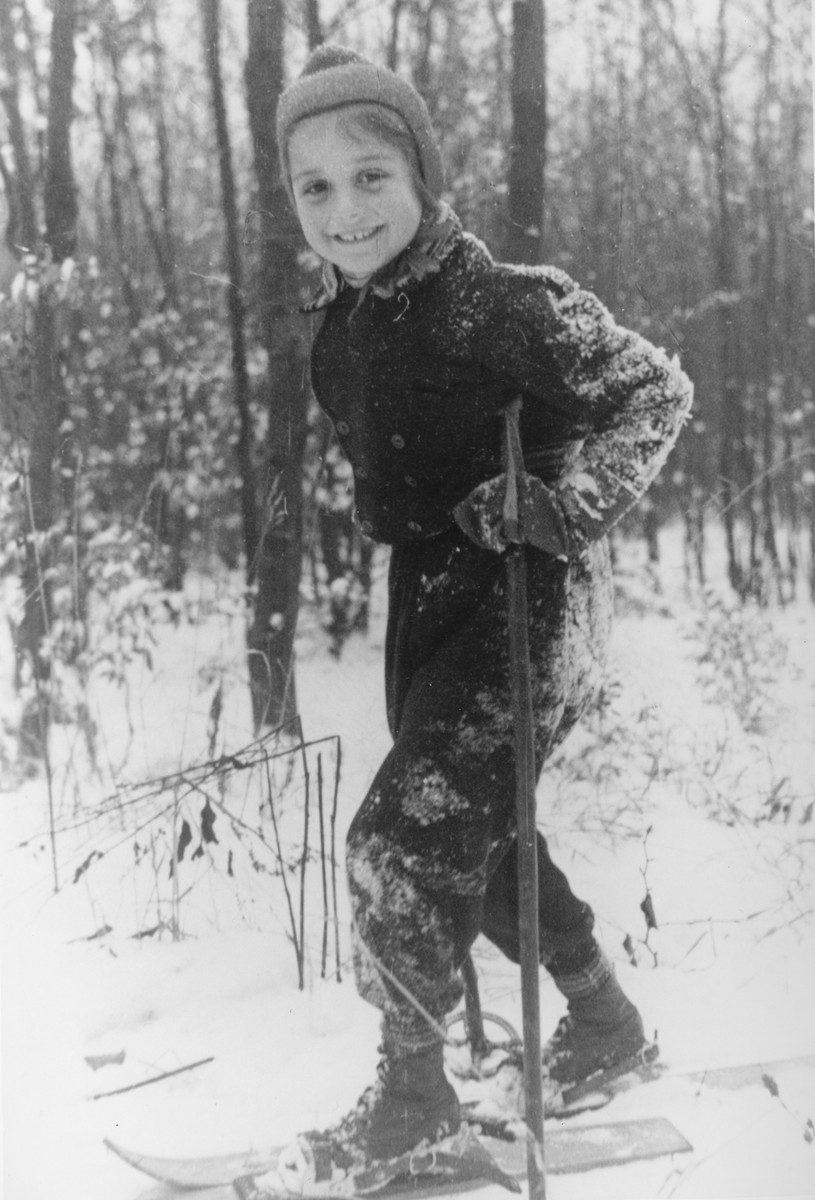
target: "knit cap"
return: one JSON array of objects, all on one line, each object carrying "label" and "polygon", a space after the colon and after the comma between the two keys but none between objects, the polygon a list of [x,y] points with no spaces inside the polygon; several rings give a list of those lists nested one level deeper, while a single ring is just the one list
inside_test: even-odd
[{"label": "knit cap", "polygon": [[354,51],[337,45],[323,44],[311,54],[299,78],[286,88],[280,97],[277,110],[277,137],[283,178],[288,182],[285,149],[293,127],[303,119],[350,104],[371,103],[388,107],[402,118],[415,139],[424,184],[433,197],[439,199],[444,181],[442,159],[425,102],[412,85],[389,69],[381,68]]}]

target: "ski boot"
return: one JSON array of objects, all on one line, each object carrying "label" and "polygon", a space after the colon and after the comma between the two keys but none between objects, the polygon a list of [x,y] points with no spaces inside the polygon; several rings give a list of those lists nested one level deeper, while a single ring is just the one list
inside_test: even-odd
[{"label": "ski boot", "polygon": [[387,1041],[382,1048],[376,1082],[365,1090],[353,1110],[327,1130],[302,1133],[278,1169],[286,1170],[311,1183],[339,1177],[376,1175],[378,1164],[393,1164],[456,1133],[460,1124],[459,1101],[444,1072],[442,1041],[417,1049],[409,1049]]},{"label": "ski boot", "polygon": [[612,966],[598,948],[592,958],[580,971],[568,973],[551,972],[557,987],[568,999],[568,1011],[542,1049],[542,1065],[547,1103],[557,1107],[558,1100],[567,1105],[594,1085],[603,1083],[656,1059],[659,1049],[647,1040],[639,1012],[620,987]]}]

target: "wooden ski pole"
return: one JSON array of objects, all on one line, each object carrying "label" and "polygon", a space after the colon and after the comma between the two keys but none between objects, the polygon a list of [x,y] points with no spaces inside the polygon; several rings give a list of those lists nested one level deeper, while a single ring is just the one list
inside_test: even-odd
[{"label": "wooden ski pole", "polygon": [[507,478],[507,490],[504,508],[504,528],[511,545],[506,554],[510,667],[514,732],[519,888],[519,924],[521,971],[524,1083],[529,1200],[545,1200],[546,1195],[540,1023],[538,883],[534,723],[528,629],[527,586],[527,554],[519,511],[518,476],[525,471],[519,432],[521,400],[517,399],[505,411],[504,455]]}]

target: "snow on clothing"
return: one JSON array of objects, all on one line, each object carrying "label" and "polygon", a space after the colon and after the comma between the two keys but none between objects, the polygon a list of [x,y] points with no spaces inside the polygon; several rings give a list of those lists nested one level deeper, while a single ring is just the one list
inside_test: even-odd
[{"label": "snow on clothing", "polygon": [[[499,473],[501,412],[517,395],[523,398],[521,429],[527,467],[554,489],[568,523],[571,551],[568,563],[528,548],[529,627],[538,768],[584,712],[597,682],[611,623],[611,576],[605,531],[647,488],[667,456],[690,406],[691,386],[676,364],[637,335],[619,328],[597,299],[555,269],[501,265],[448,214],[442,237],[435,226],[429,257],[413,254],[418,269],[390,271],[390,285],[351,289],[333,277],[314,306],[326,308],[312,351],[312,379],[316,397],[331,419],[354,471],[357,519],[369,537],[392,544],[385,671],[388,717],[394,743],[349,829],[347,852],[358,991],[383,1011],[389,1033],[404,1045],[423,1046],[438,1036],[403,993],[407,991],[439,1023],[460,997],[458,969],[479,931],[518,961],[518,906],[514,822],[514,770],[504,565],[501,556],[473,544],[456,524],[451,511],[473,488]],[[593,913],[576,897],[539,836],[541,960],[562,973],[591,967]]]}]

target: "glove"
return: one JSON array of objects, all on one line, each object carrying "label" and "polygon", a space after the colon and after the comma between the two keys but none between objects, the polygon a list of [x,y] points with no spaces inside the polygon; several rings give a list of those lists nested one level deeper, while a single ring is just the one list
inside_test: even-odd
[{"label": "glove", "polygon": [[509,476],[503,473],[477,486],[454,508],[453,515],[458,525],[473,542],[483,548],[502,554],[512,544],[519,541],[533,545],[561,561],[567,561],[569,554],[569,537],[565,519],[557,495],[535,476],[523,473],[517,476],[518,505],[518,536],[512,536],[506,525],[505,503]]}]

